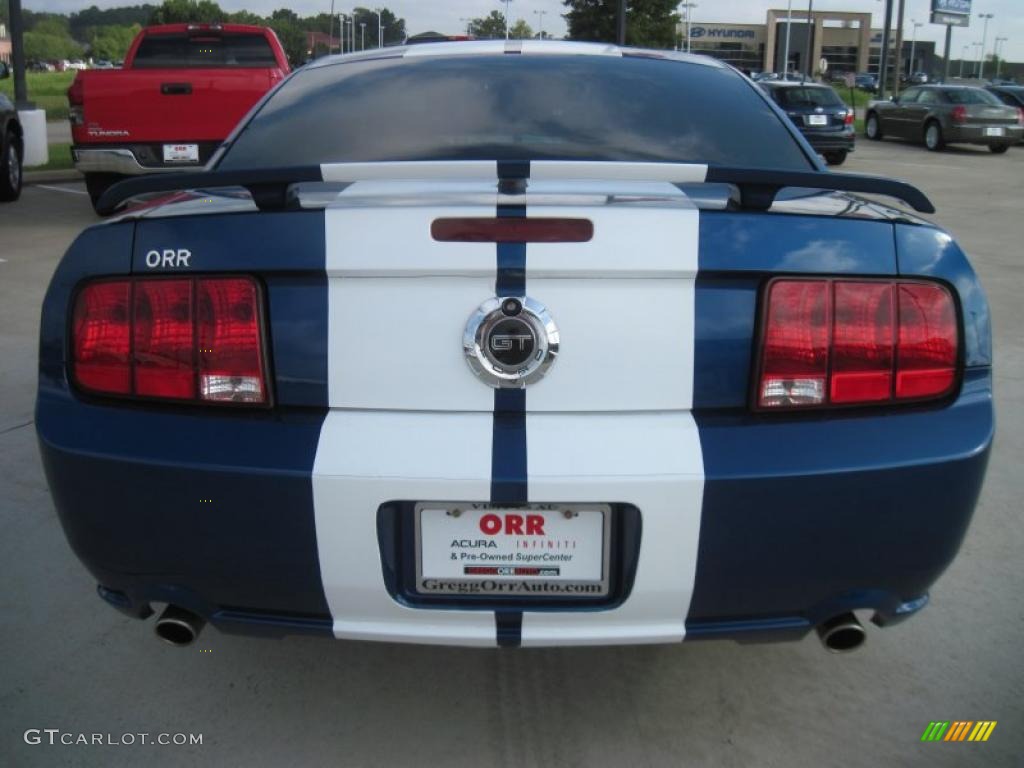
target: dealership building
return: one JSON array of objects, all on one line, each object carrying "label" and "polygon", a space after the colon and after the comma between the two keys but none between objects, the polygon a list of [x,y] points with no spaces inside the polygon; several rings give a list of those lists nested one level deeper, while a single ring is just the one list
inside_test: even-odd
[{"label": "dealership building", "polygon": [[[812,70],[817,72],[821,59],[826,60],[829,73],[863,72],[878,73],[881,54],[882,31],[871,29],[871,13],[814,11],[809,24],[807,12],[794,10],[791,17],[788,49],[790,71],[804,71],[808,61],[812,62]],[[693,20],[690,26],[690,51],[719,58],[741,69],[752,71],[782,71],[786,47],[787,10],[768,10],[765,24],[704,23]],[[910,62],[912,42],[904,39],[901,60],[903,72],[922,71],[936,73],[934,42],[917,40],[913,47],[914,62]],[[893,66],[896,57],[891,50],[889,66]],[[895,46],[895,34],[891,34],[891,46]],[[685,37],[685,23],[680,32]]]}]

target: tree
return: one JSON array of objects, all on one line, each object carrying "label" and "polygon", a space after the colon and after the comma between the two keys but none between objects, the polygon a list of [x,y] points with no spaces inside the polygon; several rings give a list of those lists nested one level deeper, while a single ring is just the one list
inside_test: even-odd
[{"label": "tree", "polygon": [[118,61],[123,60],[132,41],[142,28],[138,23],[131,26],[110,25],[88,29],[87,37],[91,56],[96,59],[105,59],[109,61]]},{"label": "tree", "polygon": [[515,22],[510,29],[510,38],[520,40],[533,38],[534,34],[532,29],[524,20],[520,19]]},{"label": "tree", "polygon": [[[630,45],[658,48],[673,48],[676,41],[675,31],[681,17],[675,11],[677,0],[627,0],[627,20],[626,43]],[[567,22],[569,39],[608,42],[616,42],[618,0],[562,0],[569,10],[564,16]]]},{"label": "tree", "polygon": [[24,33],[24,49],[26,58],[30,60],[48,61],[77,58],[82,55],[82,47],[67,34],[54,34],[49,32],[32,30]]},{"label": "tree", "polygon": [[191,23],[212,23],[224,20],[227,15],[214,0],[164,0],[163,4],[155,9],[148,23],[152,24]]},{"label": "tree", "polygon": [[468,26],[469,34],[476,38],[485,39],[494,39],[505,38],[506,32],[506,20],[504,14],[498,11],[492,11],[487,17],[475,18],[470,21]]}]

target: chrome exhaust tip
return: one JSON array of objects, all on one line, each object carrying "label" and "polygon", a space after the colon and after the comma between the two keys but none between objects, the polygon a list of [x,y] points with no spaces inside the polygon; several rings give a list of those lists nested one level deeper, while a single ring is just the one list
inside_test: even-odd
[{"label": "chrome exhaust tip", "polygon": [[195,641],[206,622],[203,618],[182,608],[172,605],[168,605],[156,622],[155,629],[156,635],[169,644],[180,647],[187,646]]},{"label": "chrome exhaust tip", "polygon": [[863,644],[866,638],[866,632],[863,626],[851,611],[834,617],[816,627],[819,638],[824,647],[834,653],[842,653],[854,651]]}]

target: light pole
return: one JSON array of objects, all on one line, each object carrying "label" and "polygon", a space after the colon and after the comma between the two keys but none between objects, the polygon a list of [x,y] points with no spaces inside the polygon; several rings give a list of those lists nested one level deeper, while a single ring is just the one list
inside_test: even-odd
[{"label": "light pole", "polygon": [[377,8],[376,13],[378,17],[378,48],[383,48],[383,30],[384,28],[382,22],[382,10]]},{"label": "light pole", "polygon": [[915,68],[914,59],[915,55],[916,35],[917,28],[925,26],[923,24],[911,19],[913,29],[912,34],[912,43],[910,53],[910,58],[908,76],[909,78],[914,74]]},{"label": "light pole", "polygon": [[[333,35],[334,13],[334,0],[331,0],[331,9],[329,19],[329,37],[327,54],[330,55],[333,53]],[[314,41],[311,47],[312,47],[314,56],[315,56],[316,46]]]},{"label": "light pole", "polygon": [[965,44],[962,48],[962,56],[960,62],[959,72],[958,77],[962,79],[963,75],[964,63],[967,56],[968,50],[971,46],[969,44]]},{"label": "light pole", "polygon": [[545,10],[534,10],[534,14],[538,16],[539,33],[539,37],[542,41],[544,39],[543,24],[543,16],[548,12]]},{"label": "light pole", "polygon": [[807,57],[805,69],[805,76],[809,78],[812,76],[814,63],[813,60],[813,34],[814,28],[813,5],[813,0],[808,0],[806,48],[807,53]]},{"label": "light pole", "polygon": [[984,20],[983,29],[983,36],[981,44],[981,53],[979,61],[978,75],[979,79],[983,79],[984,71],[984,62],[985,48],[987,33],[987,27],[988,21],[994,17],[994,14],[990,13],[986,14],[979,14],[978,17]]},{"label": "light pole", "polygon": [[512,0],[498,0],[505,4],[505,39],[508,40],[510,35],[510,25],[509,21],[510,17],[510,4]]},{"label": "light pole", "polygon": [[980,52],[983,51],[983,44],[979,42],[975,42],[971,44],[975,51],[975,55],[977,58],[977,65],[975,69],[975,73],[976,77],[980,77],[979,73],[981,61],[980,60]]},{"label": "light pole", "polygon": [[998,52],[1001,42],[1007,42],[1009,38],[997,36],[995,39],[993,54],[996,60],[996,70],[995,79],[999,80],[1001,69],[1001,57],[999,57]]},{"label": "light pole", "polygon": [[339,18],[339,53],[343,54],[345,53],[347,34],[347,19],[346,14],[339,12],[338,16]]},{"label": "light pole", "polygon": [[782,79],[786,81],[788,72],[788,59],[789,55],[792,13],[792,0],[788,0],[787,9],[787,15],[785,37],[783,61]]},{"label": "light pole", "polygon": [[686,38],[685,50],[688,54],[691,50],[691,9],[698,7],[697,3],[688,0],[680,5],[684,10],[685,14]]},{"label": "light pole", "polygon": [[365,26],[366,26],[365,22],[360,22],[361,32],[361,37],[360,50],[365,50]]}]

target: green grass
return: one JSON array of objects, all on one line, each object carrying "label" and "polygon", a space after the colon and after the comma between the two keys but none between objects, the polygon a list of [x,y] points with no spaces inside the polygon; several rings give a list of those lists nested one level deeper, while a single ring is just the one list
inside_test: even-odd
[{"label": "green grass", "polygon": [[44,165],[24,168],[26,172],[41,171],[47,171],[71,169],[73,165],[70,152],[71,143],[51,143],[49,146],[49,161]]},{"label": "green grass", "polygon": [[851,92],[849,88],[841,84],[833,84],[834,89],[847,105],[857,108],[866,106],[869,101],[877,97],[873,94],[854,88],[852,102],[851,99]]},{"label": "green grass", "polygon": [[[67,119],[68,113],[68,106],[66,92],[76,74],[73,70],[65,72],[34,72],[25,74],[29,100],[35,102],[37,107],[45,110],[47,114],[47,120],[58,120]],[[13,99],[13,78],[0,80],[0,92]]]}]

